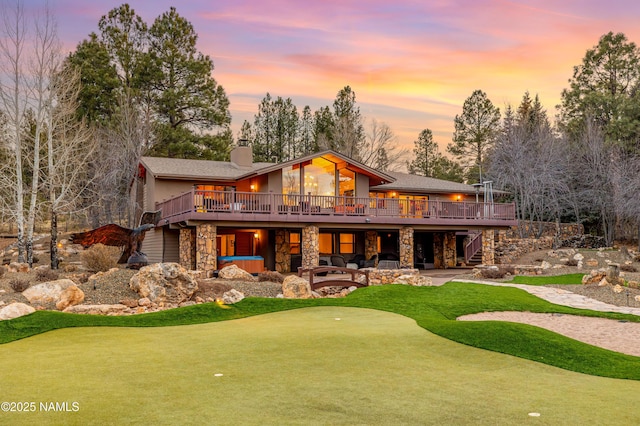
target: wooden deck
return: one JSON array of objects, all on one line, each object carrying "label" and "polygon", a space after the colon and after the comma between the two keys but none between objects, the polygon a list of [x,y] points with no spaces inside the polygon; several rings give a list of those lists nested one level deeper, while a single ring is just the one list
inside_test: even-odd
[{"label": "wooden deck", "polygon": [[302,195],[298,194],[254,193],[231,191],[198,191],[194,190],[156,204],[156,209],[162,210],[161,225],[192,220],[197,221],[258,222],[302,222],[398,224],[432,223],[438,225],[459,224],[485,226],[511,226],[515,224],[515,204],[485,203],[447,201],[413,200],[402,198],[384,198]]}]

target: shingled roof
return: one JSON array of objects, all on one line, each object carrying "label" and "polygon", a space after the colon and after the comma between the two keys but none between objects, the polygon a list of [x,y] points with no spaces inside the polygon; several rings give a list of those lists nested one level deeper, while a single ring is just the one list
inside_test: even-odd
[{"label": "shingled roof", "polygon": [[141,162],[144,167],[155,177],[185,180],[207,180],[234,181],[254,174],[260,170],[275,165],[272,163],[253,163],[250,169],[237,167],[234,163],[221,161],[184,159],[151,157],[142,157]]},{"label": "shingled roof", "polygon": [[395,181],[370,188],[373,190],[389,190],[406,192],[433,193],[448,193],[475,194],[476,190],[473,186],[469,185],[445,180],[398,172],[385,172],[396,180]]}]

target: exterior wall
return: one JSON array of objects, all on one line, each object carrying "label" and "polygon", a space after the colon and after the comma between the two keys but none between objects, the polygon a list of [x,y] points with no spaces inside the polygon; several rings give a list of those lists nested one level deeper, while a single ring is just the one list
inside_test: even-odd
[{"label": "exterior wall", "polygon": [[180,230],[179,244],[180,248],[180,259],[179,261],[180,265],[189,270],[194,270],[196,267],[196,258],[195,254],[196,250],[196,236],[194,228],[184,228]]},{"label": "exterior wall", "polygon": [[196,226],[196,269],[198,270],[205,271],[207,277],[213,271],[217,269],[217,254],[216,245],[217,229],[216,225],[210,224],[204,224]]},{"label": "exterior wall", "polygon": [[165,180],[159,180],[155,179],[149,174],[147,174],[147,182],[148,188],[146,192],[147,196],[146,205],[151,208],[147,210],[154,210],[156,202],[159,202],[184,193],[191,191],[195,183],[191,181]]},{"label": "exterior wall", "polygon": [[495,262],[495,234],[493,229],[487,229],[482,231],[482,263],[485,265],[493,265]]},{"label": "exterior wall", "polygon": [[159,263],[164,261],[163,256],[163,244],[164,240],[163,238],[164,228],[162,227],[151,229],[145,233],[145,237],[142,243],[142,252],[146,254],[149,263]]},{"label": "exterior wall", "polygon": [[282,273],[286,273],[290,272],[291,268],[290,245],[290,231],[282,229],[275,230],[275,271]]},{"label": "exterior wall", "polygon": [[282,193],[282,171],[278,170],[268,174],[268,188],[265,192],[271,191],[274,193],[278,194]]},{"label": "exterior wall", "polygon": [[378,234],[377,231],[366,231],[365,236],[365,256],[366,260],[370,259],[377,254],[377,238]]},{"label": "exterior wall", "polygon": [[302,262],[302,268],[311,268],[319,265],[319,226],[311,225],[309,226],[305,226],[302,230],[301,240]]},{"label": "exterior wall", "polygon": [[369,197],[369,178],[365,175],[356,172],[355,193],[357,197]]},{"label": "exterior wall", "polygon": [[403,268],[407,267],[409,268],[413,268],[414,254],[414,229],[411,227],[402,227],[399,232],[400,246],[400,267]]}]

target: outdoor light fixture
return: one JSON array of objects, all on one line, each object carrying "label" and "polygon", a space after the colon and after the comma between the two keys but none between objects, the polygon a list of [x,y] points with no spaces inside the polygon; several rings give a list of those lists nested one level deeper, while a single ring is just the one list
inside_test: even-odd
[{"label": "outdoor light fixture", "polygon": [[254,185],[256,184],[251,184],[250,187],[251,191],[255,191],[256,186]]},{"label": "outdoor light fixture", "polygon": [[460,201],[461,200],[461,196],[459,194],[457,197],[457,201]]},{"label": "outdoor light fixture", "polygon": [[259,233],[255,232],[257,233],[254,233],[254,238],[259,239]]}]

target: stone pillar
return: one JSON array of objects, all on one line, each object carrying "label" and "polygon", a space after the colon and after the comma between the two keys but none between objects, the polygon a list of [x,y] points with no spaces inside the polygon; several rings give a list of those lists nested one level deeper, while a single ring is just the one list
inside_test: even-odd
[{"label": "stone pillar", "polygon": [[444,246],[444,233],[436,232],[433,236],[434,263],[434,269],[445,269]]},{"label": "stone pillar", "polygon": [[444,268],[454,268],[457,264],[457,255],[456,240],[456,236],[455,232],[445,232],[444,235],[443,248]]},{"label": "stone pillar", "polygon": [[400,268],[413,268],[414,264],[414,229],[411,227],[402,227],[399,232],[400,244]]},{"label": "stone pillar", "polygon": [[196,267],[196,247],[195,228],[181,228],[179,236],[179,261],[181,266],[189,270],[194,270]]},{"label": "stone pillar", "polygon": [[[366,261],[370,259],[375,255],[376,255],[378,251],[378,247],[377,242],[378,235],[377,231],[366,231],[365,236],[365,255]],[[377,267],[377,260],[375,265]]]},{"label": "stone pillar", "polygon": [[495,233],[493,229],[486,229],[482,231],[482,263],[485,265],[495,265],[495,246],[494,237]]},{"label": "stone pillar", "polygon": [[217,229],[216,225],[210,224],[204,224],[196,226],[196,269],[205,272],[205,276],[209,277],[212,272],[217,269],[217,254],[216,245]]},{"label": "stone pillar", "polygon": [[319,265],[319,227],[314,225],[306,226],[302,229],[301,243],[302,259],[302,268],[311,268]]},{"label": "stone pillar", "polygon": [[286,273],[290,272],[291,267],[290,244],[290,232],[283,229],[279,229],[275,231],[275,271],[282,273]]}]

